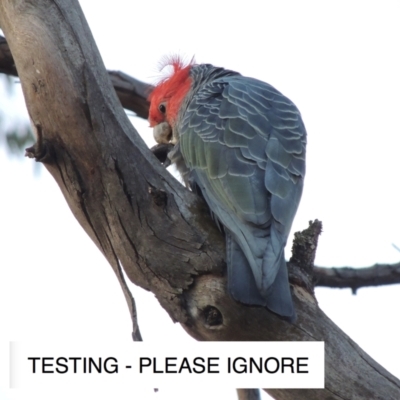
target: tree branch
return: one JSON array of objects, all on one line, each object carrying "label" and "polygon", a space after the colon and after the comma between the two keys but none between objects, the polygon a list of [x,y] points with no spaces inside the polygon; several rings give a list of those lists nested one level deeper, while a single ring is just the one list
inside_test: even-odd
[{"label": "tree branch", "polygon": [[225,240],[212,220],[202,200],[187,190],[163,168],[131,125],[116,96],[78,2],[74,0],[1,0],[0,5],[0,23],[8,40],[20,78],[30,117],[41,137],[32,152],[47,168],[59,185],[75,217],[108,260],[117,275],[120,262],[130,280],[141,287],[152,291],[174,321],[179,322],[190,335],[199,340],[267,341],[272,340],[325,341],[325,390],[267,390],[277,399],[398,399],[400,382],[365,353],[320,310],[313,294],[296,274],[291,276],[294,300],[298,318],[296,324],[289,324],[263,308],[247,307],[235,302],[226,291]]},{"label": "tree branch", "polygon": [[14,76],[18,76],[17,71],[15,67],[14,60],[7,42],[5,38],[1,36],[0,37],[0,73],[4,73],[5,74]]},{"label": "tree branch", "polygon": [[153,88],[153,86],[138,80],[122,72],[116,71],[108,71],[112,84],[123,107],[134,112],[140,117],[146,119],[148,118],[149,104],[147,99]]},{"label": "tree branch", "polygon": [[400,283],[400,263],[395,264],[377,264],[373,266],[364,268],[353,268],[349,267],[333,268],[314,267],[315,277],[315,285],[320,286],[334,288],[350,288],[355,295],[358,289],[362,287],[387,285]]},{"label": "tree branch", "polygon": [[[148,118],[149,103],[147,99],[149,94],[152,90],[154,86],[143,82],[119,71],[108,71],[112,84],[123,107],[128,110],[135,112],[140,117],[146,119]],[[2,73],[13,76],[18,76],[17,70],[15,67],[14,60],[7,42],[4,37],[0,36],[0,73]]]},{"label": "tree branch", "polygon": [[238,400],[261,400],[260,393],[261,392],[257,389],[237,389]]}]

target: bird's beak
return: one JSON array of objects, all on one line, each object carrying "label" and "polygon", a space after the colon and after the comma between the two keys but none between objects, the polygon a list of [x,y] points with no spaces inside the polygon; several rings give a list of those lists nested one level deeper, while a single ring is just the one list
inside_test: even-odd
[{"label": "bird's beak", "polygon": [[173,136],[172,133],[172,129],[168,122],[163,122],[153,127],[153,135],[156,142],[160,144],[165,144],[170,143],[171,140]]}]

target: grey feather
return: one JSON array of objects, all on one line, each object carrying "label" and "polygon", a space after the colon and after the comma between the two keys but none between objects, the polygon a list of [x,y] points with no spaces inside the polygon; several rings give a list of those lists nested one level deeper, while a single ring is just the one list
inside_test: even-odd
[{"label": "grey feather", "polygon": [[301,196],[305,171],[306,132],[299,112],[293,103],[269,84],[209,65],[198,65],[191,68],[193,87],[183,102],[176,127],[180,138],[178,149],[172,153],[171,159],[176,162],[188,185],[199,189],[215,217],[225,229],[227,246],[228,283],[230,294],[238,301],[247,304],[264,306],[281,316],[293,321],[295,316],[284,253],[284,249]]}]

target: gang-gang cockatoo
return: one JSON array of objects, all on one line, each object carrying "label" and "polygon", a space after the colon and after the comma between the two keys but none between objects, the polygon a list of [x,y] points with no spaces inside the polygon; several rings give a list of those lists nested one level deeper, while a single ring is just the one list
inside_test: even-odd
[{"label": "gang-gang cockatoo", "polygon": [[168,156],[177,167],[187,187],[202,194],[213,215],[223,227],[226,238],[228,276],[228,289],[234,299],[244,304],[263,306],[290,321],[294,321],[295,313],[288,278],[284,249],[301,197],[305,172],[306,132],[301,116],[295,105],[272,86],[259,80],[243,76],[238,73],[208,64],[184,63],[177,56],[169,61],[173,73],[157,85],[150,96],[149,122],[154,129],[155,140],[159,143],[173,143],[174,147]]}]

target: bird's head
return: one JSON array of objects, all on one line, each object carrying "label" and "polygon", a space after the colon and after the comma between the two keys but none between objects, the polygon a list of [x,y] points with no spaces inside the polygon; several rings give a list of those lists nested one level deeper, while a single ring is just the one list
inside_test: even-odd
[{"label": "bird's head", "polygon": [[178,57],[174,57],[169,59],[163,64],[162,68],[168,66],[172,66],[172,74],[159,82],[149,97],[150,104],[149,115],[150,126],[154,128],[153,132],[156,143],[167,143],[171,142],[176,145],[178,138],[173,136],[173,128],[175,127],[180,107],[184,98],[190,89],[192,83],[189,74],[190,70],[193,65],[193,61],[187,65]]}]

